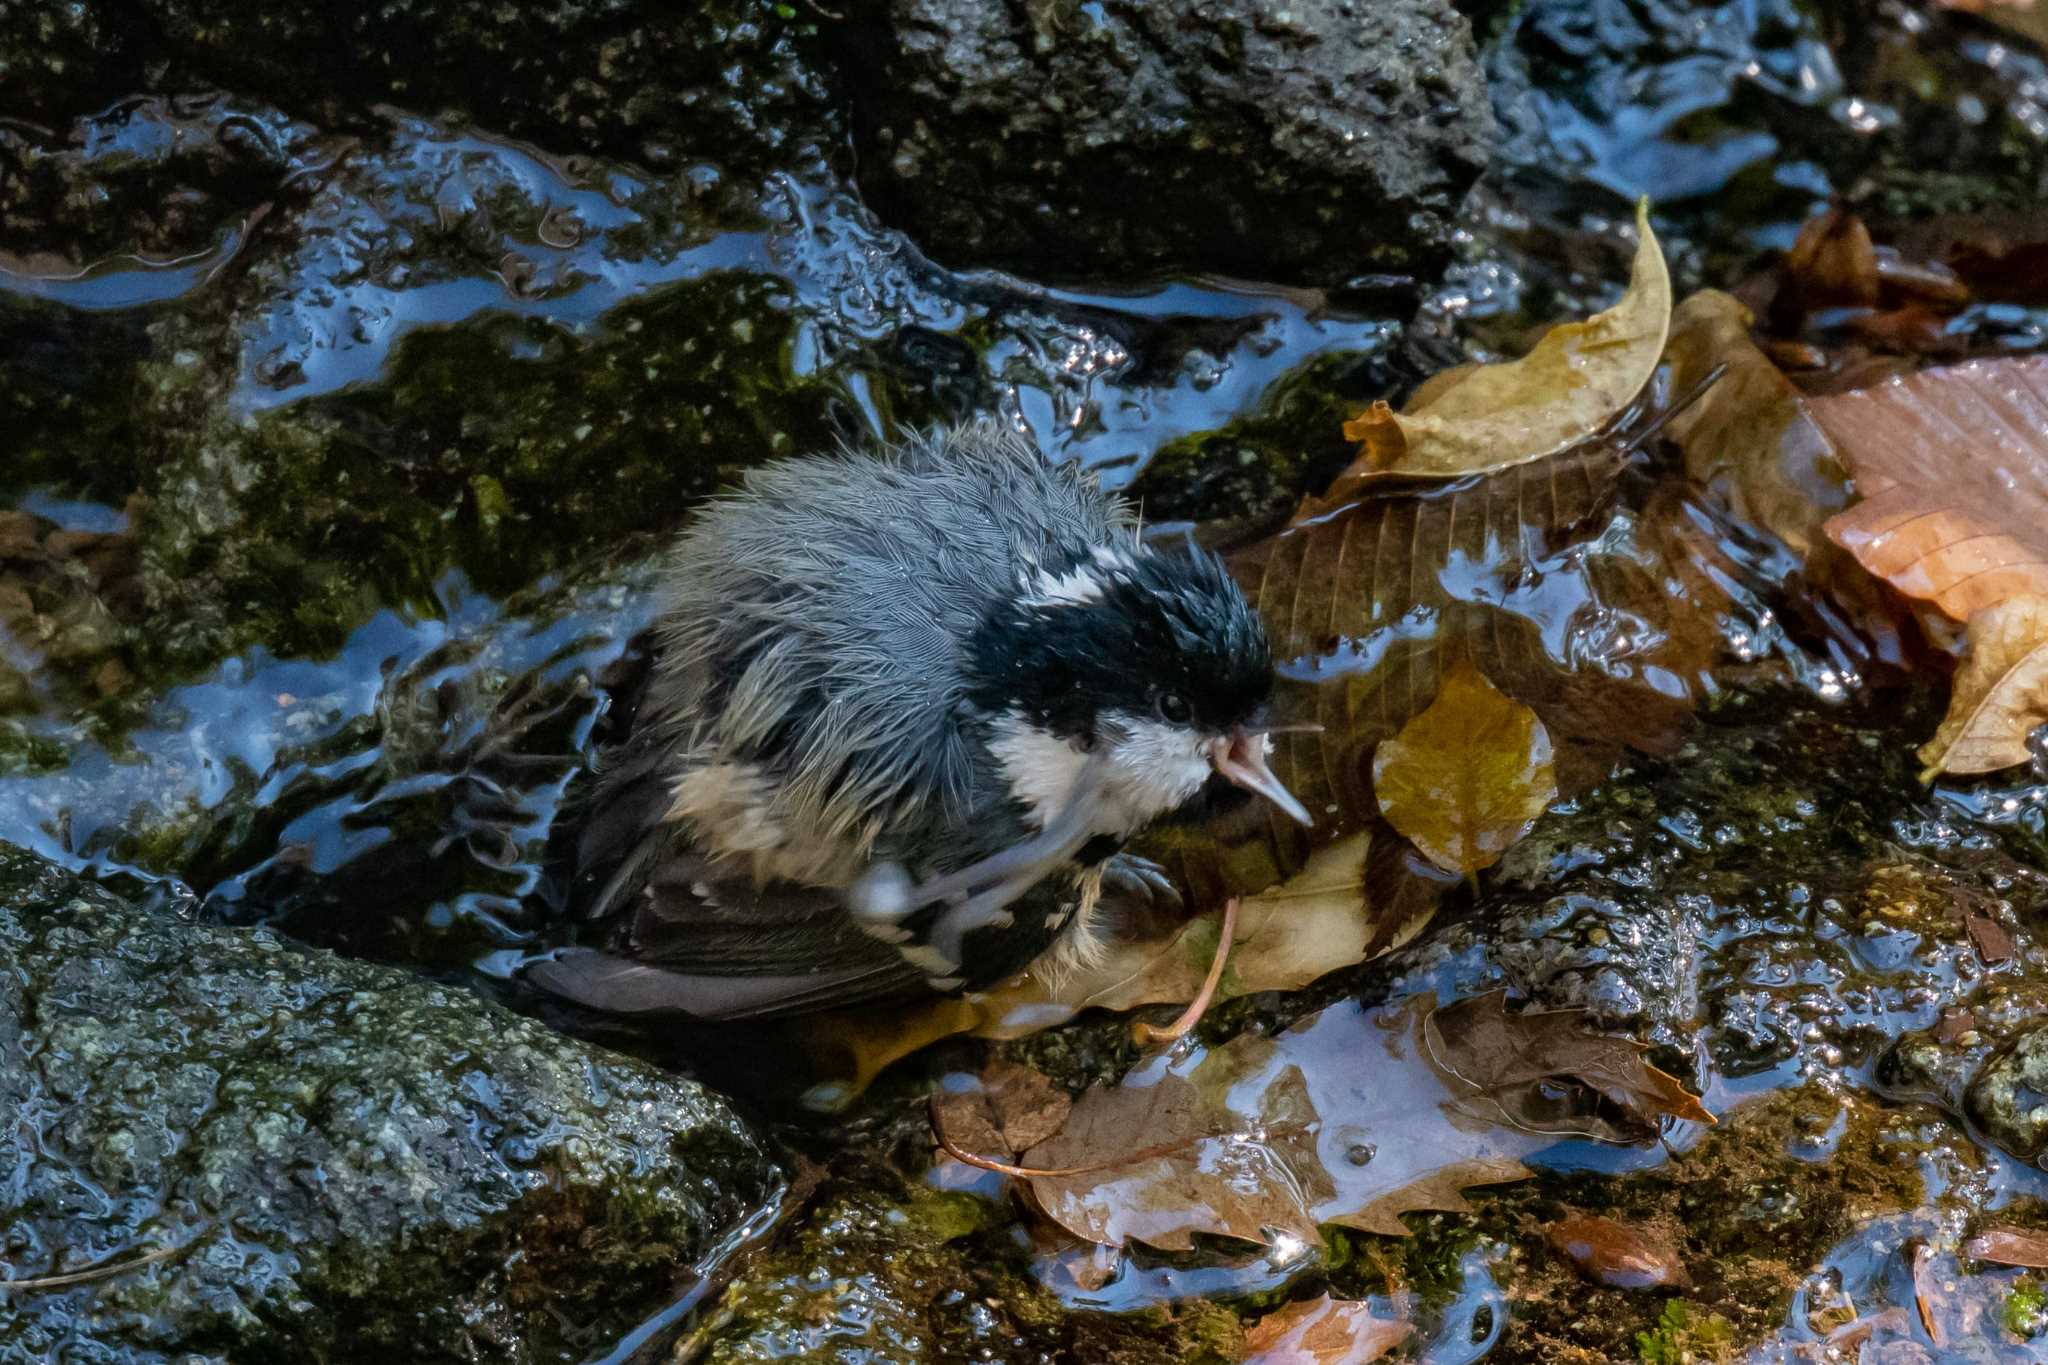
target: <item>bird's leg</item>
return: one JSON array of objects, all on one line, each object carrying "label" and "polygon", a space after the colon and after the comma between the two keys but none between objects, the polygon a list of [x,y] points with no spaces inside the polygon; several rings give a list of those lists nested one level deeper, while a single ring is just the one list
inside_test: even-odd
[{"label": "bird's leg", "polygon": [[1178,1042],[1196,1027],[1212,1002],[1233,944],[1239,901],[1234,895],[1226,900],[1223,908],[1218,944],[1206,977],[1195,998],[1189,1003],[1180,1016],[1163,1030],[1140,1020],[1133,1025],[1134,1040],[1142,1047]]}]

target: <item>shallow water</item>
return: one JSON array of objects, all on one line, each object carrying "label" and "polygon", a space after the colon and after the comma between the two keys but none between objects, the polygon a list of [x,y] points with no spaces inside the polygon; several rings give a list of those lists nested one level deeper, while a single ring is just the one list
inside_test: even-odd
[{"label": "shallow water", "polygon": [[[543,863],[548,834],[607,700],[602,679],[646,622],[658,541],[710,489],[763,458],[972,413],[996,413],[1138,496],[1156,519],[1260,518],[1290,507],[1346,460],[1341,417],[1447,364],[1520,346],[1534,325],[1611,301],[1626,271],[1630,203],[1649,194],[1683,290],[1734,284],[1833,193],[1903,212],[2014,203],[2048,164],[2048,62],[1982,24],[1903,8],[1605,0],[1478,9],[1504,133],[1501,161],[1477,192],[1459,263],[1411,296],[1335,297],[1214,280],[1119,281],[1084,290],[936,267],[809,156],[754,181],[705,163],[666,170],[557,151],[392,108],[363,109],[346,136],[237,94],[127,100],[69,130],[6,129],[137,213],[53,216],[0,248],[0,339],[8,343],[20,455],[0,471],[0,501],[57,528],[132,539],[150,604],[84,624],[52,607],[53,637],[4,658],[26,679],[23,702],[0,720],[0,836],[145,892],[175,914],[280,926],[301,939],[453,976],[500,979],[550,931]],[[1786,907],[1718,905],[1703,926],[1723,997],[1756,1013],[1716,1021],[1730,1045],[1702,1072],[1716,1110],[1811,1083],[1870,1096],[1878,1047],[1828,1062],[1825,1049],[1928,1025],[1927,999],[1867,982],[1932,952],[1920,939],[1856,930],[1779,932]],[[1996,842],[2044,866],[2048,788],[1944,788],[1927,820],[1896,830],[1900,844],[1940,855]],[[1259,1293],[1292,1274],[1265,1261],[1134,1267],[1086,1306],[1121,1309],[1188,1296]],[[1424,1360],[1479,1359],[1502,1330],[1506,1310],[1488,1253],[1468,1250]],[[1861,690],[1861,660],[1788,643],[1761,586],[1725,626],[1744,649],[1786,655],[1818,696]],[[1891,1301],[1905,1217],[1861,1231],[1829,1253],[1834,1290]],[[1955,325],[2013,351],[2048,343],[2043,310],[1989,303]],[[1572,1141],[1534,1164],[1619,1173],[1663,1158]],[[1987,1155],[1988,1206],[2043,1192],[2033,1170]],[[1777,1002],[1797,997],[1818,1035],[1787,1038]],[[1665,827],[1680,844],[1724,837],[1674,809]],[[1968,968],[1952,951],[1924,969],[1947,980]],[[50,603],[77,577],[35,580]],[[1396,987],[1457,979],[1445,966]]]}]

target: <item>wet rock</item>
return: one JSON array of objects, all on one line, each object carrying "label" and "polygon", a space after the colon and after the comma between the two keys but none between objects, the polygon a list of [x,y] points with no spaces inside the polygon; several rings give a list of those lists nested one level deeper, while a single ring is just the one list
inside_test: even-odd
[{"label": "wet rock", "polygon": [[[1945,1010],[1974,1009],[1979,1032],[1998,1037],[2025,998],[2035,918],[2048,909],[2048,878],[1928,799],[1912,774],[1906,747],[1891,739],[1898,717],[1815,710],[1778,695],[1738,696],[1709,717],[1670,763],[1639,759],[1593,793],[1555,808],[1505,857],[1478,914],[1411,952],[1401,969],[1414,974],[1444,964],[1476,983],[1505,979],[1546,1006],[1587,1008],[1604,1025],[1692,1054],[1704,1050],[1723,1074],[1744,1076],[1787,1064],[1827,1072],[1872,1062],[1901,1031],[1934,1029]],[[1968,931],[1972,915],[2009,925],[2015,957],[1985,964]],[[1900,1095],[1958,1101],[1958,1091],[1893,1059]]]},{"label": "wet rock", "polygon": [[1427,274],[1446,258],[1461,196],[1486,163],[1493,127],[1465,19],[1443,0],[1300,0],[1287,6],[1122,0],[1072,6],[1003,4],[998,0],[892,0],[880,21],[851,27],[843,82],[853,107],[863,191],[879,211],[947,263],[1025,268],[1058,276],[1171,267],[1328,284],[1362,276]]},{"label": "wet rock", "polygon": [[29,856],[0,845],[0,1095],[12,1120],[0,1133],[0,1258],[16,1280],[120,1264],[164,1248],[176,1254],[75,1287],[0,1296],[0,1338],[20,1360],[413,1359],[577,1359],[668,1301],[720,1235],[775,1195],[780,1175],[759,1140],[725,1105],[693,1084],[562,1038],[465,993],[393,971],[290,948],[270,937],[160,921]]},{"label": "wet rock", "polygon": [[2048,1147],[2048,1024],[2024,1032],[2014,1043],[1991,1059],[1971,1081],[1966,1096],[1966,1110],[1994,1143],[2021,1159],[2036,1160]]},{"label": "wet rock", "polygon": [[0,111],[38,122],[91,109],[118,96],[223,88],[265,100],[343,133],[373,129],[378,104],[458,116],[542,144],[600,149],[660,166],[713,154],[735,171],[811,159],[835,136],[836,119],[805,49],[813,44],[815,13],[743,0],[674,6],[622,2],[510,7],[473,0],[438,0],[370,10],[252,0],[139,0],[136,4],[0,2]]}]

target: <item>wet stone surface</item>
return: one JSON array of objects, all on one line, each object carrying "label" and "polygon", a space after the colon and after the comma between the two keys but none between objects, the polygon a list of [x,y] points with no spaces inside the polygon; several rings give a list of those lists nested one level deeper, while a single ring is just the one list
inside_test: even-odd
[{"label": "wet stone surface", "polygon": [[[1524,348],[1534,326],[1611,303],[1628,268],[1632,200],[1649,194],[1680,286],[1730,287],[1833,196],[1877,219],[2039,204],[2048,172],[2048,64],[1978,16],[1859,0],[1553,0],[1469,4],[1478,57],[1448,6],[1197,6],[1194,33],[1160,33],[1156,7],[922,0],[511,8],[445,0],[345,13],[310,4],[0,3],[0,759],[0,835],[118,884],[146,913],[35,869],[9,912],[0,1004],[42,1047],[0,1080],[31,1088],[10,1160],[34,1176],[4,1233],[9,1275],[53,1274],[176,1243],[182,1255],[74,1292],[0,1298],[28,1361],[90,1338],[138,1360],[188,1348],[243,1358],[386,1358],[393,1343],[490,1359],[599,1357],[666,1301],[714,1231],[772,1193],[760,1149],[700,1090],[516,1022],[459,990],[184,921],[246,925],[490,987],[549,929],[542,851],[645,602],[653,549],[704,494],[764,458],[983,412],[1175,517],[1254,534],[1345,463],[1344,418],[1450,364]],[[1427,942],[1294,996],[1228,1002],[1204,1037],[1278,1026],[1332,1000],[1515,988],[1650,1042],[1723,1119],[1642,1150],[1560,1142],[1530,1181],[1476,1193],[1470,1215],[1409,1214],[1406,1240],[1340,1232],[1283,1257],[1234,1244],[1073,1272],[1074,1250],[1040,1247],[994,1181],[927,1192],[923,1090],[984,1050],[959,1042],[899,1066],[850,1118],[792,1133],[830,1178],[682,1337],[711,1358],[1234,1360],[1247,1319],[1291,1293],[1414,1294],[1419,1359],[1550,1361],[1809,1356],[1856,1315],[1893,1310],[1865,1358],[1924,1360],[1912,1264],[1925,1243],[1931,1314],[1977,1361],[2038,1356],[2007,1324],[2033,1282],[1957,1255],[1985,1220],[2043,1223],[2046,790],[2036,781],[1921,789],[1909,756],[1939,708],[1880,695],[1847,712],[1767,692],[1726,701],[1677,760],[1644,763],[1559,811]],[[1658,1233],[1693,1281],[1667,1294],[1588,1285],[1543,1233],[1576,1212]],[[1127,1020],[1085,1020],[1015,1048],[1074,1090],[1133,1064]],[[1361,92],[1329,28],[1417,41]],[[389,1127],[396,1148],[342,1143],[375,1096],[404,1096]],[[1113,103],[1131,90],[1216,113],[1166,129]],[[1997,330],[2017,351],[2048,343],[2048,317],[2010,307]],[[1169,267],[1318,283],[1324,290],[1176,278]],[[893,104],[861,84],[883,62],[902,76]],[[429,1180],[427,1207],[394,1198],[394,1175]],[[1423,308],[1376,276],[1413,274]]]},{"label": "wet stone surface", "polygon": [[1002,266],[1057,279],[1132,267],[1206,270],[1287,283],[1335,284],[1376,276],[1413,286],[1443,263],[1451,246],[1460,198],[1488,161],[1494,126],[1464,17],[1444,0],[1304,0],[1284,6],[1109,0],[1101,4],[1011,6],[995,0],[891,0],[881,25],[849,25],[842,40],[856,57],[845,73],[866,191],[879,211],[941,261]]},{"label": "wet stone surface", "polygon": [[10,846],[0,846],[0,1097],[12,1119],[0,1136],[0,1234],[14,1279],[29,1279],[120,1265],[159,1249],[176,1254],[89,1283],[0,1296],[0,1358],[10,1362],[404,1358],[527,1361],[579,1359],[590,1342],[612,1340],[680,1293],[679,1274],[775,1195],[782,1176],[761,1139],[718,1098],[690,1082],[567,1040],[460,991],[394,971],[289,947],[270,935],[189,926],[153,917]]}]

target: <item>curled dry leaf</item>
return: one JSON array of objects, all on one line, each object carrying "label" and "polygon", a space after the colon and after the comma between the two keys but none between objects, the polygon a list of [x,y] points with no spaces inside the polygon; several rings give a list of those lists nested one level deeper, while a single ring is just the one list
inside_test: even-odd
[{"label": "curled dry leaf", "polygon": [[1358,461],[1334,486],[1324,508],[1352,496],[1361,485],[1384,475],[1459,477],[1541,459],[1592,436],[1624,413],[1649,384],[1662,354],[1671,311],[1671,281],[1643,201],[1636,214],[1638,242],[1629,286],[1616,306],[1584,320],[1553,326],[1527,355],[1515,361],[1480,367],[1436,386],[1399,414],[1382,402],[1344,427],[1346,437],[1360,442]]},{"label": "curled dry leaf", "polygon": [[1590,1281],[1609,1287],[1628,1289],[1689,1286],[1691,1282],[1674,1248],[1663,1238],[1647,1230],[1604,1217],[1572,1213],[1545,1229],[1546,1241]]},{"label": "curled dry leaf", "polygon": [[1966,1242],[1963,1249],[1969,1257],[1998,1264],[2037,1269],[2048,1269],[2048,1233],[2013,1227],[1995,1227],[1983,1231]]},{"label": "curled dry leaf", "polygon": [[1558,793],[1549,736],[1533,710],[1504,696],[1462,660],[1445,675],[1433,702],[1376,750],[1373,787],[1382,812],[1390,824],[1440,867],[1468,875],[1492,865],[1524,834]]},{"label": "curled dry leaf", "polygon": [[2048,723],[2048,596],[2026,594],[1986,607],[1971,618],[1967,629],[1967,654],[1953,682],[1949,709],[1934,738],[1919,751],[1925,782],[1943,773],[1964,775],[1991,772],[2030,761],[2029,737],[2036,728]]},{"label": "curled dry leaf", "polygon": [[1749,311],[1731,295],[1709,290],[1689,296],[1675,311],[1669,352],[1675,388],[1684,391],[1700,381],[1717,365],[1727,365],[1726,373],[1691,408],[1673,418],[1668,429],[1683,453],[1688,474],[1715,493],[1739,517],[1772,533],[1798,554],[1809,559],[1827,544],[1823,527],[1828,516],[1848,505],[1848,483],[1829,439],[1808,413],[1797,390],[1751,340]]},{"label": "curled dry leaf", "polygon": [[[1675,1078],[1644,1061],[1645,1046],[1629,1039],[1586,1031],[1584,1010],[1507,1012],[1505,990],[1495,990],[1430,1012],[1423,1033],[1430,1059],[1445,1077],[1459,1109],[1475,1118],[1531,1132],[1630,1141],[1654,1132],[1664,1116],[1713,1125],[1715,1117]],[[1621,1124],[1601,1112],[1598,1106],[1559,1087],[1560,1080],[1576,1082],[1621,1110]]]},{"label": "curled dry leaf", "polygon": [[1959,622],[2012,596],[2048,594],[2048,357],[1978,361],[1897,378],[1869,389],[1811,399],[1809,409],[1854,477],[1861,501],[1827,521],[1827,533],[1870,571],[1909,597],[1928,600]]},{"label": "curled dry leaf", "polygon": [[1412,1324],[1404,1320],[1377,1317],[1367,1302],[1331,1299],[1326,1293],[1314,1299],[1288,1304],[1264,1316],[1247,1331],[1245,1365],[1369,1365],[1411,1335]]}]

